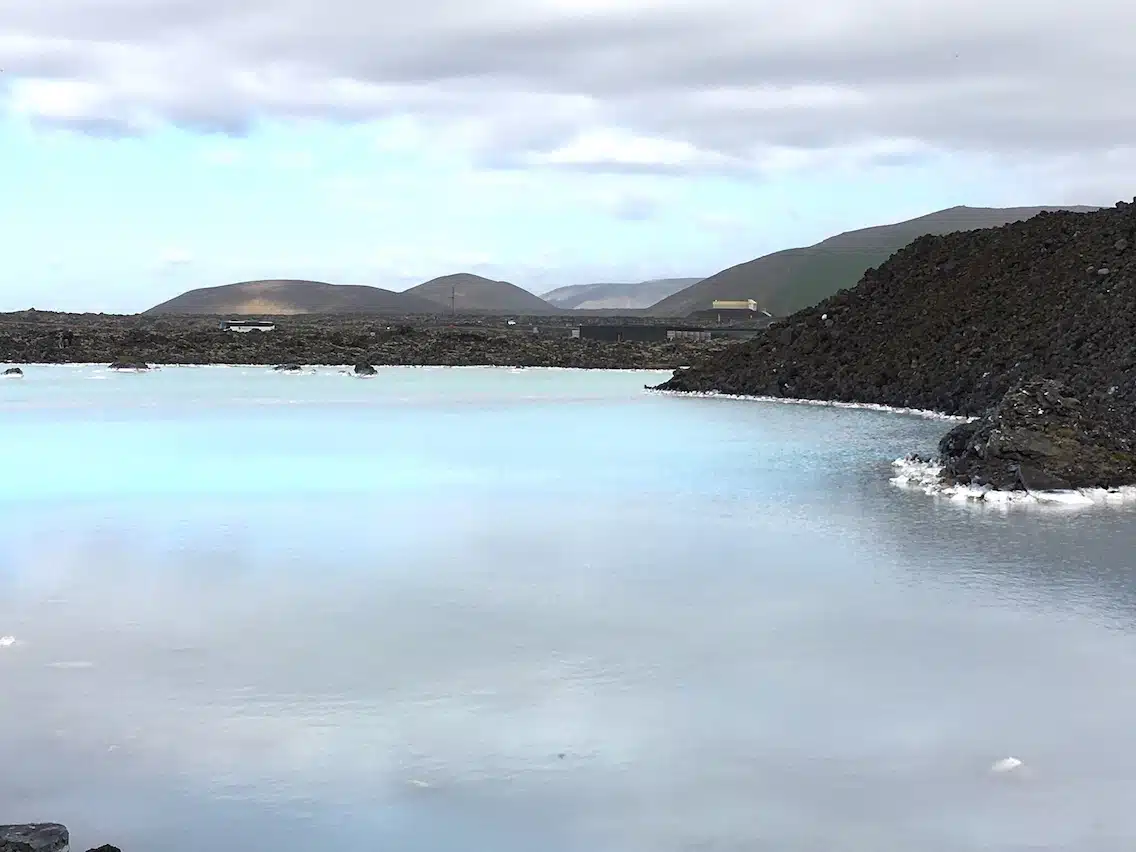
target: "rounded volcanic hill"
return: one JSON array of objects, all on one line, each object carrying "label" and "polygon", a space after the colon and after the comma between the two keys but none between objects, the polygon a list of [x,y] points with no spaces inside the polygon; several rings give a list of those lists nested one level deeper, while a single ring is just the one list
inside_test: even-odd
[{"label": "rounded volcanic hill", "polygon": [[438,304],[412,295],[364,285],[340,285],[316,281],[291,279],[249,281],[191,290],[147,310],[145,314],[268,316],[312,314],[393,314],[397,315],[436,314],[440,312]]},{"label": "rounded volcanic hill", "polygon": [[404,294],[427,300],[446,310],[454,309],[458,312],[533,315],[560,313],[560,309],[532,293],[507,281],[496,281],[468,273],[460,273],[436,278],[406,290]]}]

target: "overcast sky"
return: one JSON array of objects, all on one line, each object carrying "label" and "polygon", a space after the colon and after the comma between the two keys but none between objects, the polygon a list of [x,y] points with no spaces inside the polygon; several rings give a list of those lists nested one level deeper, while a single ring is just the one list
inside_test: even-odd
[{"label": "overcast sky", "polygon": [[399,288],[460,269],[508,279],[537,292],[562,284],[704,274],[791,245],[809,244],[841,230],[905,219],[951,205],[1109,204],[1136,196],[1136,4],[1123,0],[1036,0],[1027,6],[978,0],[429,0],[0,0],[0,225],[4,233],[0,308],[135,311],[187,289],[258,277],[305,277]]}]

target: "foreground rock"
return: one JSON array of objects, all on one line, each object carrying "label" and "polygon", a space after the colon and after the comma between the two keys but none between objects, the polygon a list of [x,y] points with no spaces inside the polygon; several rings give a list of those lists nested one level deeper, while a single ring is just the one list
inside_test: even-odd
[{"label": "foreground rock", "polygon": [[365,362],[361,362],[354,365],[353,371],[355,375],[366,376],[374,376],[377,372],[375,367]]},{"label": "foreground rock", "polygon": [[3,376],[10,377],[21,377],[24,375],[22,369],[18,367],[13,367],[3,370]]},{"label": "foreground rock", "polygon": [[1111,209],[1088,213],[1049,213],[999,228],[919,238],[876,269],[867,271],[859,284],[778,323],[755,341],[734,345],[699,360],[659,387],[665,390],[714,392],[884,404],[970,416],[982,415],[1019,382],[1048,377],[1063,382],[1072,396],[1085,402],[1095,394],[1107,394],[1113,405],[1136,406],[1136,206],[1122,203]]},{"label": "foreground rock", "polygon": [[1065,385],[1053,380],[1032,380],[1013,387],[996,406],[979,419],[954,427],[939,443],[942,478],[947,484],[981,486],[1003,490],[1043,491],[1088,488],[1111,488],[1136,483],[1136,438],[1126,405],[1114,405],[1107,396],[1078,400]]},{"label": "foreground rock", "polygon": [[0,852],[67,852],[69,845],[69,833],[65,826],[53,823],[39,823],[37,824],[9,825],[0,825]]},{"label": "foreground rock", "polygon": [[[0,852],[68,852],[70,840],[68,830],[64,825],[53,823],[38,823],[34,824],[0,825]],[[104,845],[87,852],[121,852],[120,848],[109,845]]]}]

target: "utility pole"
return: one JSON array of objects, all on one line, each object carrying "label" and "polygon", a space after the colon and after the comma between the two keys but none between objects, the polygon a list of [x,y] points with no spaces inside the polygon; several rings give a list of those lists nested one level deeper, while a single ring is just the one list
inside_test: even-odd
[{"label": "utility pole", "polygon": [[456,285],[452,285],[451,290],[451,315],[456,317]]}]

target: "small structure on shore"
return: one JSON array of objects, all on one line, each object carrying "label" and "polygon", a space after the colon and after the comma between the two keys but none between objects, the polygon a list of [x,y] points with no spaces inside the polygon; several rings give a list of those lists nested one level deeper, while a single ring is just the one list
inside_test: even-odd
[{"label": "small structure on shore", "polygon": [[667,340],[688,340],[707,341],[711,339],[714,333],[706,329],[697,329],[684,328],[680,329],[667,329]]},{"label": "small structure on shore", "polygon": [[712,333],[706,329],[691,327],[674,328],[661,325],[641,324],[626,324],[620,325],[597,324],[580,326],[571,330],[571,337],[575,339],[583,339],[607,342],[660,342],[679,339],[704,341],[710,339]]},{"label": "small structure on shore", "polygon": [[276,323],[271,321],[244,319],[242,320],[223,320],[220,324],[220,328],[225,331],[240,333],[257,332],[270,332],[276,330]]},{"label": "small structure on shore", "polygon": [[687,315],[687,319],[696,321],[711,322],[721,325],[726,323],[741,322],[752,324],[768,325],[773,320],[773,315],[767,311],[760,308],[755,300],[751,299],[741,300],[714,300],[709,308],[697,310]]},{"label": "small structure on shore", "polygon": [[572,329],[571,338],[607,342],[661,342],[667,340],[667,330],[665,326],[658,325],[610,324],[597,324],[593,325],[585,325]]},{"label": "small structure on shore", "polygon": [[571,329],[570,336],[574,339],[583,339],[607,342],[657,342],[687,340],[703,342],[723,337],[747,338],[759,332],[753,329],[717,330],[692,326],[671,327],[659,325],[615,325],[597,324],[585,325]]}]

